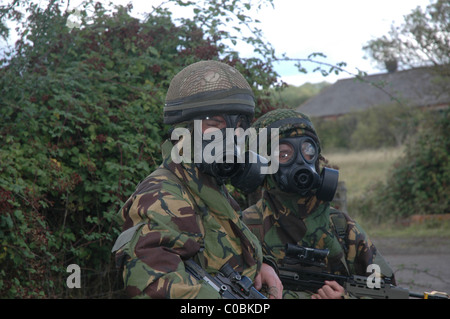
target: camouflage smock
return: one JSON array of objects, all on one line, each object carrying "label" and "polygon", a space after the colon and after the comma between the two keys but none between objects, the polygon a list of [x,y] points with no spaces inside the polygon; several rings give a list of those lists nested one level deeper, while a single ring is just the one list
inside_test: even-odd
[{"label": "camouflage smock", "polygon": [[162,145],[163,157],[163,164],[138,185],[136,190],[123,206],[121,213],[124,222],[123,227],[124,231],[137,224],[142,223],[133,239],[116,253],[116,260],[124,266],[123,275],[126,293],[132,297],[169,298],[220,298],[219,293],[203,281],[198,281],[186,272],[183,261],[192,258],[210,274],[215,274],[227,262],[240,273],[254,279],[262,263],[262,250],[258,240],[239,218],[240,208],[236,201],[229,195],[224,186],[218,186],[213,178],[198,171],[194,164],[176,164],[171,161],[170,153],[173,146],[169,140]]},{"label": "camouflage smock", "polygon": [[[269,176],[265,184],[267,188],[262,190],[262,198],[255,204],[243,211],[243,220],[261,241],[264,253],[274,256],[280,264],[285,255],[284,248],[286,243],[296,244],[302,246],[320,249],[329,249],[329,254],[326,261],[327,270],[331,273],[345,275],[368,275],[366,271],[369,264],[379,264],[381,271],[381,277],[388,277],[395,283],[393,272],[361,227],[345,213],[330,207],[330,203],[318,201],[316,197],[301,197],[295,194],[289,194],[281,191],[275,186],[267,186],[275,184]],[[285,291],[283,296],[287,298],[297,296]],[[304,293],[301,297],[309,296]]]}]

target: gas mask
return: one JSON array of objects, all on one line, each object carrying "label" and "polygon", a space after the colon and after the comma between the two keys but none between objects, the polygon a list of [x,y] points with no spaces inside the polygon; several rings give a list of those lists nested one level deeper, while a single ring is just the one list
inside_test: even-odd
[{"label": "gas mask", "polygon": [[290,193],[296,193],[305,196],[315,195],[319,200],[328,201],[332,200],[336,192],[339,172],[336,170],[328,168],[323,168],[320,175],[317,173],[315,165],[319,156],[319,152],[317,144],[311,137],[305,136],[280,139],[280,162],[278,172],[274,174],[274,178],[281,190]]},{"label": "gas mask", "polygon": [[[226,123],[219,123],[219,120],[216,121],[214,116],[202,118],[202,121],[194,121],[194,161],[197,167],[201,172],[214,177],[219,185],[223,184],[228,180],[236,187],[247,193],[256,190],[258,186],[262,184],[264,177],[260,172],[261,166],[267,164],[267,160],[255,153],[250,151],[244,152],[245,144],[244,133],[248,128],[250,124],[248,116],[224,114],[219,117],[224,119]],[[211,122],[213,129],[207,129],[202,133],[203,129],[199,124],[204,125]],[[201,134],[201,144],[195,134]],[[221,126],[227,126],[220,129]]]}]

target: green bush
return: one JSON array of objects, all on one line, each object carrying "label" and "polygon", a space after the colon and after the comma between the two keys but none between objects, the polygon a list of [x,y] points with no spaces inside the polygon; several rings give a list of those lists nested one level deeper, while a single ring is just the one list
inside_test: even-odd
[{"label": "green bush", "polygon": [[317,133],[320,138],[322,148],[328,151],[338,149],[353,149],[351,142],[351,137],[356,127],[358,121],[355,115],[351,114],[351,115],[342,116],[334,120],[330,120],[318,118],[312,118],[313,123]]},{"label": "green bush", "polygon": [[403,145],[411,135],[415,134],[421,114],[420,110],[411,108],[406,105],[392,104],[376,106],[362,111],[353,112],[334,119],[329,119],[313,118],[312,120],[319,135],[324,149],[330,150],[337,149],[351,149],[355,150],[366,149],[376,149],[386,147],[394,147]]},{"label": "green bush", "polygon": [[416,137],[412,139],[406,144],[405,155],[395,164],[390,177],[387,182],[386,193],[387,194],[386,203],[387,209],[394,212],[399,216],[409,216],[415,214],[437,214],[450,213],[450,140],[448,134],[450,131],[450,113],[448,109],[441,114],[431,114],[424,120]]},{"label": "green bush", "polygon": [[[2,247],[0,289],[2,297],[56,297],[65,292],[65,267],[73,262],[81,266],[84,275],[94,272],[101,273],[107,269],[114,269],[109,246],[120,230],[114,220],[118,209],[142,176],[158,164],[161,140],[163,92],[168,87],[168,78],[176,72],[178,65],[167,51],[175,55],[177,43],[168,36],[163,40],[164,34],[176,37],[177,30],[168,17],[158,17],[158,26],[151,19],[143,25],[134,19],[122,8],[112,16],[97,5],[94,23],[69,31],[65,25],[67,18],[55,11],[49,12],[35,11],[30,20],[35,22],[26,39],[22,39],[17,53],[1,71],[2,105],[0,110],[2,142],[0,153],[1,169],[0,191],[3,208],[0,220]],[[80,291],[72,290],[75,295]]]},{"label": "green bush", "polygon": [[[117,220],[117,212],[139,182],[160,163],[160,146],[168,129],[162,122],[162,111],[166,92],[172,77],[185,66],[202,59],[219,59],[237,67],[256,88],[267,88],[276,80],[271,65],[257,59],[242,60],[235,52],[225,52],[219,36],[209,36],[194,22],[186,19],[180,27],[175,25],[169,12],[162,9],[154,11],[144,22],[129,16],[129,8],[120,7],[110,10],[90,1],[84,2],[83,21],[79,28],[69,29],[66,25],[69,12],[60,12],[59,1],[50,1],[46,10],[30,3],[28,8],[30,13],[24,33],[16,45],[16,52],[2,61],[0,71],[0,246],[0,296],[4,298],[52,297],[112,297],[117,288],[114,262],[110,250],[121,229]],[[67,289],[66,284],[66,266],[77,263],[81,268],[82,280],[81,289]],[[268,98],[264,90],[255,91],[260,111]]]},{"label": "green bush", "polygon": [[421,123],[417,134],[408,140],[405,146],[404,155],[398,159],[390,171],[386,183],[378,183],[366,191],[366,195],[352,203],[355,210],[365,218],[377,222],[387,219],[401,219],[416,214],[439,214],[450,213],[450,140],[448,136],[450,129],[450,112],[448,109],[442,113],[432,112],[426,115]]}]

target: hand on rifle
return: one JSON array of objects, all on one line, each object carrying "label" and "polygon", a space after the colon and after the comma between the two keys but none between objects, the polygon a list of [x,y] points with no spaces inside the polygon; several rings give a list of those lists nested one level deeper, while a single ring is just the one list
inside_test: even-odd
[{"label": "hand on rifle", "polygon": [[269,294],[269,299],[282,299],[283,286],[278,276],[273,268],[264,262],[259,273],[255,278],[254,286],[257,290],[261,289],[263,284],[267,286],[267,291]]},{"label": "hand on rifle", "polygon": [[325,281],[325,285],[321,287],[323,288],[318,289],[317,294],[312,295],[311,299],[342,299],[345,294],[345,289],[335,281]]}]

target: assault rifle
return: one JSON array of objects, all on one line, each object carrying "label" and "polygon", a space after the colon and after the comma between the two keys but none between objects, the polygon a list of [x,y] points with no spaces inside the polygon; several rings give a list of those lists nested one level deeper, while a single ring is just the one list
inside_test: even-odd
[{"label": "assault rifle", "polygon": [[254,288],[252,280],[246,276],[242,276],[228,264],[223,265],[217,274],[213,276],[208,273],[195,262],[191,259],[184,261],[186,270],[198,280],[203,280],[215,289],[225,299],[267,299],[266,297]]},{"label": "assault rifle", "polygon": [[376,299],[407,299],[410,297],[428,299],[449,299],[448,294],[434,291],[432,292],[419,293],[411,292],[407,289],[392,285],[388,279],[377,278],[379,281],[377,285],[369,285],[368,282],[372,283],[371,278],[363,276],[354,275],[348,276],[331,274],[322,270],[325,266],[324,260],[329,253],[328,249],[315,249],[289,244],[285,245],[285,257],[283,260],[283,265],[279,268],[281,280],[285,289],[297,291],[306,291],[316,293],[318,289],[325,285],[324,281],[335,281],[345,288],[347,292],[356,297],[368,297]]}]

